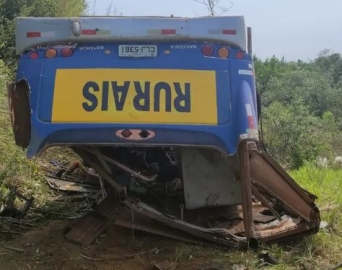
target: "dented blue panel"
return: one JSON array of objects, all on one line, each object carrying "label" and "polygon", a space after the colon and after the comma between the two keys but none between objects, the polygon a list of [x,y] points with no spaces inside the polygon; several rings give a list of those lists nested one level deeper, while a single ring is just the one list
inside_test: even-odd
[{"label": "dented blue panel", "polygon": [[[159,144],[170,145],[189,145],[218,147],[229,154],[236,153],[239,139],[256,138],[257,130],[256,95],[251,57],[246,53],[241,60],[235,57],[239,49],[216,43],[209,44],[213,49],[212,56],[204,56],[202,50],[206,42],[154,42],[158,50],[156,57],[123,57],[118,54],[119,46],[127,43],[80,44],[71,48],[72,56],[62,57],[62,51],[66,46],[54,46],[58,56],[49,60],[45,56],[46,48],[37,49],[38,58],[32,60],[30,51],[20,57],[16,80],[24,79],[28,81],[31,93],[30,99],[32,111],[32,129],[31,140],[28,152],[29,157],[37,155],[45,148],[54,144],[134,144],[138,146]],[[147,138],[126,138],[120,135],[120,131],[129,129],[150,130],[154,135]],[[218,57],[218,50],[223,47],[228,48],[229,56],[225,58]],[[140,42],[129,42],[130,45],[151,44]]]}]

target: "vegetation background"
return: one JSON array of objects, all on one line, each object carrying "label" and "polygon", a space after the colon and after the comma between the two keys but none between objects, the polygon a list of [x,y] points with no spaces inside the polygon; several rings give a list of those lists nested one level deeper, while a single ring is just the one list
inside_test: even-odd
[{"label": "vegetation background", "polygon": [[[334,168],[318,168],[313,165],[318,155],[327,157],[331,160],[337,155],[342,156],[342,58],[341,54],[326,50],[318,53],[316,59],[305,62],[301,60],[289,62],[275,57],[263,60],[254,55],[257,89],[262,99],[262,125],[264,140],[269,153],[281,164],[291,169],[290,173],[305,188],[319,197],[318,203],[322,209],[322,217],[330,223],[328,229],[305,241],[290,247],[273,246],[272,250],[278,257],[282,263],[279,269],[287,269],[291,267],[301,269],[324,269],[323,266],[336,264],[342,258],[342,254],[338,250],[342,247],[341,230],[342,221],[341,214],[341,170]],[[18,185],[24,194],[34,194],[37,204],[45,203],[48,191],[42,180],[41,171],[36,161],[30,161],[25,158],[25,152],[14,145],[8,114],[6,91],[6,83],[13,80],[16,64],[14,33],[14,19],[19,16],[46,16],[50,17],[69,16],[76,16],[89,13],[86,0],[1,0],[0,5],[0,199],[11,185]],[[247,254],[236,254],[234,259],[246,262]],[[253,265],[253,260],[249,260],[249,264]],[[207,3],[201,0],[200,3]]]}]

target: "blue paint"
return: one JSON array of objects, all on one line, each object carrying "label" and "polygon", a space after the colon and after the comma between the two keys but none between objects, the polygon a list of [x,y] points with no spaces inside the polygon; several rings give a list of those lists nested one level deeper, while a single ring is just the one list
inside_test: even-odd
[{"label": "blue paint", "polygon": [[[256,98],[254,77],[249,75],[239,75],[239,70],[251,70],[252,61],[250,56],[246,54],[243,60],[233,58],[238,49],[230,47],[230,57],[226,59],[221,59],[214,55],[214,57],[204,57],[201,53],[201,46],[207,43],[195,42],[180,43],[158,43],[158,56],[154,58],[139,59],[118,57],[118,44],[81,44],[82,47],[93,46],[105,46],[103,50],[82,50],[76,46],[74,56],[67,58],[44,59],[45,49],[38,49],[40,57],[34,60],[29,59],[29,54],[21,55],[17,72],[17,80],[26,79],[31,89],[32,127],[31,142],[27,153],[28,157],[38,155],[41,149],[53,144],[101,143],[116,144],[133,143],[114,135],[117,130],[126,128],[149,129],[155,131],[156,137],[137,143],[141,145],[162,144],[167,145],[178,144],[187,144],[218,147],[229,154],[236,152],[239,139],[241,134],[245,134],[248,128],[248,124],[245,104],[251,104],[256,128]],[[99,68],[138,69],[161,69],[212,70],[216,72],[217,91],[216,95],[218,110],[218,125],[213,126],[207,125],[124,124],[112,123],[103,124],[69,123],[71,124],[50,123],[52,114],[53,94],[56,70],[57,68],[70,69],[82,68],[87,69]],[[91,111],[97,106],[101,106],[102,111],[109,107],[105,97],[98,101],[91,93],[101,88],[104,93],[103,97],[108,96],[108,91],[113,91],[119,87],[123,94],[120,101],[116,100],[116,107],[119,111],[123,103],[125,85],[112,85],[112,82],[105,82],[99,86],[91,82],[89,77],[89,83],[84,87],[83,92],[86,102],[82,105],[86,111]],[[157,111],[161,108],[157,105],[150,105],[147,101],[146,106],[139,105],[139,99],[148,99],[148,95],[153,95],[156,100],[160,91],[165,91],[168,96],[168,90],[166,85],[159,84],[157,91],[144,91],[150,86],[146,84],[134,87],[141,90],[133,102],[138,110],[152,110]],[[185,112],[191,110],[186,85],[174,85],[179,98],[166,104],[166,111],[173,107],[177,110]],[[184,45],[192,45],[187,49],[171,49],[171,45]],[[220,44],[214,44],[216,55]],[[164,54],[164,50],[171,50],[172,54]],[[111,54],[105,54],[104,50],[111,50]]]}]

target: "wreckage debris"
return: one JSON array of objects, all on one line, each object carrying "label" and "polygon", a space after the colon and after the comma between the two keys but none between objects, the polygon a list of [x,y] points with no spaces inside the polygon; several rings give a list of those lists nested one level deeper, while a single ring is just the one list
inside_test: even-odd
[{"label": "wreckage debris", "polygon": [[110,196],[105,199],[96,206],[92,211],[88,213],[84,216],[76,221],[65,235],[66,239],[76,244],[80,245],[84,247],[88,246],[94,242],[101,234],[106,229],[110,222],[113,222],[112,217],[116,217],[116,209],[119,205],[118,198],[114,196]]},{"label": "wreckage debris", "polygon": [[[18,191],[17,187],[11,187],[8,193],[6,194],[0,207],[0,216],[3,217],[7,217],[19,219],[23,219],[28,211],[31,207],[34,201],[33,197],[28,198],[24,196]],[[21,201],[25,203],[21,209],[16,208],[15,203],[16,199]]]},{"label": "wreckage debris", "polygon": [[65,192],[69,194],[80,193],[86,196],[94,195],[99,203],[94,209],[75,222],[65,236],[70,241],[83,246],[91,245],[109,226],[119,226],[164,236],[191,243],[209,243],[233,248],[257,247],[259,242],[277,242],[304,235],[318,232],[320,225],[319,211],[314,203],[316,197],[298,186],[295,182],[270,156],[258,148],[256,144],[246,142],[241,144],[237,156],[227,161],[220,152],[211,149],[165,148],[89,147],[73,147],[72,150],[81,157],[82,161],[69,164],[57,165],[57,169],[46,176],[47,183],[53,189]]},{"label": "wreckage debris", "polygon": [[49,186],[53,189],[61,191],[73,192],[88,193],[98,193],[100,190],[100,185],[93,185],[81,182],[74,181],[68,180],[64,180],[59,178],[55,178],[46,176],[45,179]]},{"label": "wreckage debris", "polygon": [[[271,158],[265,153],[246,144],[240,151],[240,160],[237,164],[242,167],[240,177],[238,166],[232,169],[231,175],[241,180],[242,190],[250,189],[242,193],[241,203],[217,205],[205,205],[193,208],[188,206],[193,202],[187,201],[184,197],[188,192],[182,176],[182,169],[177,162],[177,156],[182,155],[182,151],[178,152],[170,148],[164,150],[150,149],[138,149],[117,148],[113,151],[106,147],[98,148],[77,147],[73,149],[83,160],[88,167],[94,169],[98,175],[110,185],[105,187],[105,192],[109,193],[118,200],[117,204],[107,205],[107,214],[94,212],[85,216],[83,220],[76,222],[72,229],[66,236],[70,241],[77,242],[82,245],[89,245],[109,226],[115,225],[139,230],[193,243],[203,243],[210,242],[223,246],[236,247],[257,246],[257,242],[269,242],[282,241],[290,238],[317,232],[320,224],[319,211],[314,204],[315,196],[301,189],[285,171]],[[212,172],[218,163],[212,150],[201,150],[195,154],[213,158],[213,168],[206,168]],[[183,161],[187,162],[185,156],[194,153],[190,151],[183,155]],[[118,207],[129,211],[116,211]],[[243,174],[244,169],[251,174]],[[87,230],[96,226],[97,230]],[[79,235],[83,235],[85,239],[80,239]],[[79,186],[80,193],[83,187]],[[191,196],[197,196],[194,192]],[[111,219],[108,215],[111,212]]]},{"label": "wreckage debris", "polygon": [[274,258],[266,251],[261,252],[258,256],[258,260],[259,258],[261,265],[260,263],[259,268],[263,266],[272,265],[277,265],[279,262]]},{"label": "wreckage debris", "polygon": [[51,161],[51,164],[58,168],[54,170],[49,170],[45,177],[45,179],[50,188],[59,191],[71,193],[82,193],[84,198],[85,197],[94,199],[102,197],[102,199],[106,198],[105,184],[99,175],[90,168],[86,168],[79,163],[81,162],[66,163],[62,164],[55,161]]}]

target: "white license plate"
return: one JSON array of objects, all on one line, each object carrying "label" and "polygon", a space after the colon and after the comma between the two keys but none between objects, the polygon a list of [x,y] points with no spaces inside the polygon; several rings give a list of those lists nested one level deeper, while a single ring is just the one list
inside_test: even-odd
[{"label": "white license plate", "polygon": [[119,45],[119,51],[118,53],[120,57],[153,57],[157,56],[157,46],[155,45]]}]

